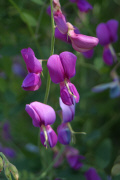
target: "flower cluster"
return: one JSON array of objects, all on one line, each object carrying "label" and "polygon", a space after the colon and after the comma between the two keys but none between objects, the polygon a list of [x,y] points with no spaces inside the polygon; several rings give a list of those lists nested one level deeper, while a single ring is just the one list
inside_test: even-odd
[{"label": "flower cluster", "polygon": [[116,42],[118,38],[117,34],[118,26],[118,21],[113,19],[110,20],[106,22],[108,23],[101,23],[97,26],[96,30],[97,36],[99,40],[99,42],[103,47],[104,45],[103,55],[103,59],[106,64],[110,66],[114,64],[113,63],[117,61],[117,58],[114,50],[111,44],[112,43]]}]

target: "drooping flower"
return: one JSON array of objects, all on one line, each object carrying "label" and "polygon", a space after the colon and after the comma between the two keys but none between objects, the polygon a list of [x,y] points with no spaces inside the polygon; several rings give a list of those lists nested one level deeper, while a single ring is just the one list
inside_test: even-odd
[{"label": "drooping flower", "polygon": [[117,20],[112,19],[108,21],[106,22],[108,23],[101,23],[97,26],[96,31],[97,36],[99,40],[99,42],[103,47],[104,45],[103,55],[103,59],[106,64],[110,66],[115,62],[117,61],[117,58],[114,50],[111,44],[112,43],[116,42],[118,38],[117,34],[118,26],[119,24]]},{"label": "drooping flower", "polygon": [[101,180],[100,176],[98,175],[95,168],[89,168],[89,169],[85,174],[86,180]]},{"label": "drooping flower", "polygon": [[92,5],[85,0],[69,0],[73,3],[76,3],[77,5],[77,6],[81,12],[88,12],[88,11],[93,9]]},{"label": "drooping flower", "polygon": [[66,148],[66,157],[69,164],[71,168],[74,168],[72,169],[76,170],[80,169],[83,165],[83,163],[81,161],[85,159],[85,157],[81,155],[79,155],[79,151],[76,149],[72,147],[68,146]]},{"label": "drooping flower", "polygon": [[5,122],[3,125],[2,130],[2,135],[5,140],[9,140],[12,139],[10,131],[10,126],[9,122]]},{"label": "drooping flower", "polygon": [[97,45],[99,41],[98,38],[90,36],[88,36],[81,34],[77,34],[75,33],[73,25],[69,23],[67,23],[68,27],[68,34],[70,38],[72,43],[72,47],[77,51],[80,52],[84,52],[88,51],[92,49]]},{"label": "drooping flower", "polygon": [[52,129],[50,125],[54,123],[56,118],[56,115],[54,110],[51,106],[38,102],[33,102],[29,104],[27,104],[25,109],[32,119],[33,125],[36,127],[40,127],[41,132],[40,133],[40,137],[42,144],[46,147],[48,147],[48,144],[50,147],[54,147],[56,145],[57,141],[57,136],[53,129]]},{"label": "drooping flower", "polygon": [[7,157],[11,158],[15,158],[16,154],[16,151],[15,153],[14,149],[7,147],[3,147],[0,143],[0,152],[4,153]]},{"label": "drooping flower", "polygon": [[[55,38],[59,39],[69,44],[72,44],[70,37],[66,34],[62,34],[58,29],[56,26],[55,31]],[[84,52],[82,52],[83,56],[88,59],[92,58],[94,51],[92,48],[91,50]],[[78,28],[74,27],[74,31],[76,34],[80,34],[80,30],[79,32]]]},{"label": "drooping flower", "polygon": [[73,103],[73,96],[75,96],[75,100],[77,104],[79,101],[79,93],[78,93],[76,88],[75,87],[70,81],[69,79],[73,77],[75,74],[76,73],[75,68],[77,57],[73,54],[69,52],[65,51],[67,52],[63,52],[59,55],[54,55],[50,56],[48,60],[47,65],[50,75],[52,82],[58,84],[56,83],[60,83],[60,92],[61,98],[64,104],[68,105],[72,105]]},{"label": "drooping flower", "polygon": [[27,91],[34,91],[38,90],[41,85],[41,80],[40,76],[42,71],[42,67],[41,64],[37,58],[36,58],[34,53],[32,49],[30,48],[26,49],[22,49],[21,52],[22,55],[27,67],[28,73],[28,74],[24,80],[22,84],[22,88]]}]

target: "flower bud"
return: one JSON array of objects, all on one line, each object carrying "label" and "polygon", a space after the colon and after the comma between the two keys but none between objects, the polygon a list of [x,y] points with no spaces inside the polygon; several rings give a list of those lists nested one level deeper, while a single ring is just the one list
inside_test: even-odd
[{"label": "flower bud", "polygon": [[13,176],[15,180],[18,180],[19,176],[17,168],[13,165],[14,164],[9,163],[9,169]]}]

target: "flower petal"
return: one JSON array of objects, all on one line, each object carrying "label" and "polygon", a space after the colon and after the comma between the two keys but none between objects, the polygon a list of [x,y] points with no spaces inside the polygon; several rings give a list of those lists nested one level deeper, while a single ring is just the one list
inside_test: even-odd
[{"label": "flower petal", "polygon": [[77,58],[73,53],[65,51],[66,52],[62,52],[60,55],[59,54],[61,62],[64,70],[65,76],[68,80],[69,79],[71,78],[75,75],[76,71],[75,68]]},{"label": "flower petal", "polygon": [[98,174],[97,175],[96,169],[92,168],[88,168],[90,169],[85,173],[86,180],[101,180],[101,179]]},{"label": "flower petal", "polygon": [[[57,143],[57,136],[53,129],[52,130],[51,125],[50,127],[49,125],[45,127],[46,129],[48,140],[49,145],[52,149]],[[42,144],[44,144],[42,145],[46,147],[45,140],[45,136],[43,131],[41,127],[40,137],[41,141]]]},{"label": "flower petal", "polygon": [[50,75],[52,82],[56,83],[60,83],[60,82],[64,81],[64,70],[60,59],[59,55],[53,55],[51,56],[50,56],[48,60],[47,65]]},{"label": "flower petal", "polygon": [[36,127],[40,127],[41,123],[41,120],[38,113],[37,113],[31,105],[27,104],[26,105],[25,111],[26,109],[26,111],[32,119],[34,127],[35,126]]},{"label": "flower petal", "polygon": [[80,96],[75,86],[74,87],[74,83],[73,85],[70,81],[68,84],[68,85],[70,89],[70,91],[74,94],[72,95],[77,96],[75,98],[75,102],[78,103],[80,99]]},{"label": "flower petal", "polygon": [[22,88],[27,91],[34,91],[38,90],[41,85],[41,83],[40,74],[33,73],[29,73],[24,80],[22,84]]},{"label": "flower petal", "polygon": [[57,130],[58,134],[58,140],[61,144],[66,145],[68,145],[70,143],[71,139],[71,132],[67,124],[68,123],[62,123],[62,124],[58,126]]},{"label": "flower petal", "polygon": [[66,34],[68,31],[68,27],[67,26],[65,16],[61,13],[63,12],[58,11],[54,13],[54,20],[57,26],[57,27],[62,34]]},{"label": "flower petal", "polygon": [[93,9],[92,5],[85,0],[78,0],[77,5],[80,11],[83,12],[88,12],[88,11]]},{"label": "flower petal", "polygon": [[26,49],[22,49],[21,52],[22,55],[27,67],[27,70],[31,73],[41,73],[42,69],[42,67],[40,63],[37,58],[36,58],[34,53],[32,49],[30,48]]},{"label": "flower petal", "polygon": [[55,29],[55,38],[59,39],[65,42],[70,44],[71,42],[70,38],[68,38],[70,37],[66,35],[68,34],[63,34],[59,31],[57,27]]},{"label": "flower petal", "polygon": [[99,43],[104,46],[109,44],[110,42],[110,34],[109,29],[108,29],[106,24],[105,23],[101,23],[97,26],[96,31],[96,33],[99,40]]},{"label": "flower petal", "polygon": [[55,122],[56,116],[54,109],[50,106],[36,101],[31,103],[30,104],[35,111],[36,111],[40,118],[41,122],[41,124],[44,124],[45,126],[53,124]]},{"label": "flower petal", "polygon": [[106,24],[109,30],[111,43],[114,42],[116,42],[118,38],[117,34],[118,28],[119,23],[118,22],[117,20],[112,19],[110,20],[106,23]]},{"label": "flower petal", "polygon": [[[69,106],[68,106],[65,104],[63,102],[61,98],[59,98],[59,103],[62,110],[62,115],[63,121],[64,123],[69,122],[73,120],[75,115],[75,102],[74,103],[73,105]],[[75,101],[75,97],[74,100]]]},{"label": "flower petal", "polygon": [[94,54],[94,50],[92,49],[88,51],[82,53],[84,57],[88,59],[92,58],[93,54]]},{"label": "flower petal", "polygon": [[92,91],[95,92],[101,92],[109,88],[115,88],[117,86],[118,82],[117,81],[113,81],[115,82],[112,82],[104,84],[98,85],[92,88]]},{"label": "flower petal", "polygon": [[120,85],[118,83],[118,85],[110,89],[110,96],[111,98],[115,98],[119,96],[120,96]]},{"label": "flower petal", "polygon": [[103,51],[103,59],[106,64],[110,66],[113,65],[114,61],[112,54],[109,48],[107,47],[105,47]]},{"label": "flower petal", "polygon": [[69,33],[70,38],[72,42],[72,45],[75,50],[79,52],[85,52],[93,48],[97,45],[99,41],[98,38],[96,38],[91,36],[87,36],[82,34],[77,34],[72,30],[70,30]]}]

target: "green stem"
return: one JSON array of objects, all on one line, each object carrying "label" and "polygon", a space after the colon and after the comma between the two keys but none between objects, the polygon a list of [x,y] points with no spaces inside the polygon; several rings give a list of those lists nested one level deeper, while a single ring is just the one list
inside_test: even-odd
[{"label": "green stem", "polygon": [[94,65],[87,63],[80,62],[79,64],[84,67],[91,69],[95,71],[100,75],[100,72],[96,69]]},{"label": "green stem", "polygon": [[52,162],[50,165],[49,167],[48,165],[48,168],[44,170],[41,174],[37,179],[38,180],[40,180],[44,178],[47,174],[53,167],[53,166],[59,159],[63,152],[65,148],[65,146],[63,146],[56,157]]},{"label": "green stem", "polygon": [[[51,47],[50,56],[54,54],[54,46],[55,40],[54,33],[55,31],[54,26],[55,28],[54,24],[53,9],[53,7],[52,0],[50,0],[51,10],[51,20],[52,32],[51,43]],[[46,90],[44,99],[44,103],[47,104],[49,94],[51,81],[50,76],[48,71],[47,81]]]}]

